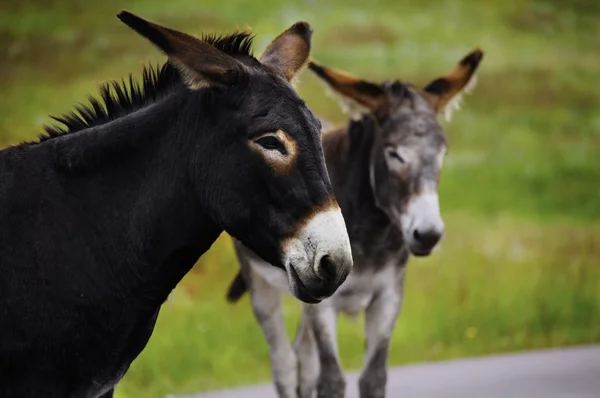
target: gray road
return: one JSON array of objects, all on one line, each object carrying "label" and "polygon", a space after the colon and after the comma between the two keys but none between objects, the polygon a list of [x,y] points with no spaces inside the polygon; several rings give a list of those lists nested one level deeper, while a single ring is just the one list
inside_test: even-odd
[{"label": "gray road", "polygon": [[[522,354],[502,355],[480,358],[459,360],[395,368],[390,371],[388,382],[388,398],[600,398],[600,345],[565,349],[533,352]],[[240,389],[194,395],[184,398],[277,398],[271,385],[264,385]],[[347,374],[348,384],[347,398],[357,398],[356,374]]]}]

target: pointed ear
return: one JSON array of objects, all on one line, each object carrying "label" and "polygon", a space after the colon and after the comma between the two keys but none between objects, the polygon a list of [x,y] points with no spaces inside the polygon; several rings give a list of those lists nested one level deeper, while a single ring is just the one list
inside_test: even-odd
[{"label": "pointed ear", "polygon": [[117,16],[120,20],[132,29],[150,41],[169,57],[169,61],[179,68],[185,81],[190,88],[195,89],[212,85],[232,86],[240,79],[244,73],[243,65],[232,57],[217,49],[210,44],[184,33],[168,28],[159,25],[143,19],[127,11],[121,11]]},{"label": "pointed ear", "polygon": [[463,93],[468,92],[473,88],[476,82],[475,73],[483,57],[484,53],[480,48],[476,48],[467,55],[446,75],[430,82],[423,90],[424,96],[436,112],[444,110],[448,121],[451,117],[452,111],[459,108]]},{"label": "pointed ear", "polygon": [[344,100],[343,107],[347,111],[356,111],[359,113],[371,112],[380,108],[386,102],[386,96],[383,88],[379,85],[358,78],[344,72],[323,66],[312,60],[309,64],[309,69],[327,83],[330,88]]},{"label": "pointed ear", "polygon": [[271,42],[264,52],[261,57],[261,62],[283,76],[290,83],[294,77],[305,65],[310,54],[312,30],[307,22],[297,22]]}]

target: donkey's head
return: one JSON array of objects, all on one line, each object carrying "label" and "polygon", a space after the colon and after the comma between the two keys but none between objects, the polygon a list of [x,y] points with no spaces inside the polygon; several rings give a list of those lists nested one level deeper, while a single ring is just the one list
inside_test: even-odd
[{"label": "donkey's head", "polygon": [[310,62],[310,68],[330,86],[336,94],[341,95],[345,108],[354,110],[375,121],[369,164],[370,182],[376,204],[402,232],[408,248],[413,255],[428,255],[443,236],[444,226],[440,213],[438,198],[438,186],[440,171],[447,146],[443,130],[436,119],[438,112],[445,111],[448,118],[452,109],[456,107],[463,91],[469,89],[474,80],[474,74],[483,56],[481,49],[476,49],[463,58],[450,73],[431,82],[422,91],[397,81],[378,84],[359,79],[342,72]]},{"label": "donkey's head", "polygon": [[180,117],[171,122],[191,132],[185,150],[193,151],[189,169],[191,185],[211,218],[217,225],[242,242],[270,263],[286,270],[293,294],[303,301],[316,302],[333,294],[352,269],[351,251],[344,221],[334,196],[325,166],[320,137],[320,123],[291,86],[290,81],[306,64],[310,50],[311,30],[307,23],[299,22],[281,34],[267,47],[259,61],[250,54],[251,36],[246,32],[220,38],[208,37],[200,39],[144,20],[125,11],[118,15],[122,21],[161,49],[178,69],[187,87],[180,105]]}]

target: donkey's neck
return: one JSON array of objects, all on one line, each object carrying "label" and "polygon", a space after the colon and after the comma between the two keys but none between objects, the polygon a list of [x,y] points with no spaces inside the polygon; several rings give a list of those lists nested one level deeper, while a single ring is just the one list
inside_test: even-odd
[{"label": "donkey's neck", "polygon": [[374,141],[375,128],[372,121],[363,119],[359,121],[352,121],[347,125],[325,134],[322,140],[328,171],[336,197],[344,214],[347,224],[359,226],[363,223],[361,217],[366,215],[370,218],[387,218],[384,214],[376,205],[370,182],[370,156]]},{"label": "donkey's neck", "polygon": [[219,235],[221,231],[203,209],[196,189],[190,179],[190,163],[193,156],[192,151],[208,132],[198,132],[193,128],[184,128],[180,114],[185,109],[186,101],[185,93],[179,93],[110,123],[48,141],[43,145],[51,145],[58,179],[62,185],[64,198],[86,231],[94,231],[94,236],[83,236],[105,259],[106,274],[111,276],[111,283],[120,283],[120,291],[129,293],[154,305],[161,303],[175,286]]},{"label": "donkey's neck", "polygon": [[323,138],[323,144],[328,171],[337,200],[341,208],[352,244],[353,250],[353,255],[362,254],[366,257],[377,256],[384,252],[395,251],[404,247],[402,234],[386,214],[377,207],[370,179],[370,171],[371,153],[373,148],[376,131],[376,127],[373,120],[369,118],[364,118],[358,121],[350,121],[348,125],[325,134]]},{"label": "donkey's neck", "polygon": [[41,142],[46,146],[52,146],[54,150],[54,164],[60,169],[73,175],[80,175],[92,173],[103,173],[111,168],[115,163],[137,161],[158,148],[156,143],[174,135],[172,126],[176,124],[179,113],[178,109],[185,103],[185,95],[180,92],[174,93],[158,102],[149,105],[136,111],[109,122],[57,137],[47,142]]}]

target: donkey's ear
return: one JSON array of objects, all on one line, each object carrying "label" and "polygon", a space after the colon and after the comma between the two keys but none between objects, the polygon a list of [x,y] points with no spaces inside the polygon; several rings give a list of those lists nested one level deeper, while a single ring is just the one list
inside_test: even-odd
[{"label": "donkey's ear", "polygon": [[309,64],[309,69],[326,82],[331,89],[343,99],[342,106],[347,111],[362,113],[375,111],[381,107],[386,101],[386,96],[384,90],[380,85],[363,80],[341,71],[323,66],[312,60]]},{"label": "donkey's ear", "polygon": [[304,22],[297,22],[271,42],[264,52],[261,57],[261,62],[283,76],[290,83],[294,77],[305,65],[308,59],[310,52],[312,31],[308,23]]},{"label": "donkey's ear", "polygon": [[467,55],[446,75],[432,81],[422,90],[425,97],[436,112],[444,111],[447,120],[450,120],[452,111],[459,108],[463,93],[468,93],[474,86],[476,82],[475,73],[483,57],[484,53],[480,48],[476,48]]},{"label": "donkey's ear", "polygon": [[179,68],[185,81],[190,88],[195,89],[212,85],[230,86],[235,84],[244,72],[242,64],[230,56],[214,47],[210,44],[184,33],[161,26],[141,18],[127,11],[121,11],[117,16],[121,21],[154,44],[169,57],[169,61]]}]

